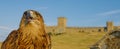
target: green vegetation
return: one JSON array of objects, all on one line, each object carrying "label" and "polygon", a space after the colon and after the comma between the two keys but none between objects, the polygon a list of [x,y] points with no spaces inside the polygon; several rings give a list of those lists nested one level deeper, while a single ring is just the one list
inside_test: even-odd
[{"label": "green vegetation", "polygon": [[[101,38],[105,33],[66,33],[64,34],[63,34],[55,36],[53,34],[52,39],[52,49],[89,49],[89,46],[93,44]],[[0,43],[0,45],[1,45],[1,44]]]}]

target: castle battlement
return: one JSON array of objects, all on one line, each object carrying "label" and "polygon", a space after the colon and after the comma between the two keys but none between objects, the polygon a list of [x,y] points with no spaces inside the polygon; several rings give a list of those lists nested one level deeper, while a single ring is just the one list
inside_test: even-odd
[{"label": "castle battlement", "polygon": [[46,32],[57,33],[66,33],[64,32],[68,33],[73,32],[71,33],[82,32],[108,32],[115,29],[120,29],[120,26],[114,26],[112,21],[110,21],[106,22],[106,26],[104,27],[74,27],[65,25],[67,24],[67,18],[63,17],[58,17],[58,22],[57,26],[46,26]]}]

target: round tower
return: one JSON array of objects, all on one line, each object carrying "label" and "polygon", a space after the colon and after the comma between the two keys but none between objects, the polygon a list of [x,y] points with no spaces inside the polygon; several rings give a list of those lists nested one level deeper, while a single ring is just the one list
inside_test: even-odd
[{"label": "round tower", "polygon": [[64,17],[58,17],[58,27],[57,25],[58,29],[58,32],[61,33],[65,32],[66,24],[66,18]]},{"label": "round tower", "polygon": [[106,23],[107,27],[107,31],[110,31],[114,29],[114,26],[112,21],[109,21]]}]

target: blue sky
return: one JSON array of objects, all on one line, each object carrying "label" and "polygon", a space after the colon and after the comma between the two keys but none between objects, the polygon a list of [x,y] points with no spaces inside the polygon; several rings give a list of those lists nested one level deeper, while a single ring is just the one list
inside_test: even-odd
[{"label": "blue sky", "polygon": [[[120,0],[34,0],[36,1],[30,0],[11,0],[13,1],[9,0],[1,0],[0,3],[0,36],[7,35],[11,30],[16,29],[18,28],[20,20],[22,16],[24,11],[31,9],[36,10],[41,13],[44,18],[46,26],[47,25],[57,25],[57,18],[61,16],[67,18],[67,26],[78,26],[83,27],[87,26],[85,27],[100,26],[106,26],[106,21],[113,21],[114,23],[114,25],[120,26]],[[0,39],[1,41],[1,37]]]}]

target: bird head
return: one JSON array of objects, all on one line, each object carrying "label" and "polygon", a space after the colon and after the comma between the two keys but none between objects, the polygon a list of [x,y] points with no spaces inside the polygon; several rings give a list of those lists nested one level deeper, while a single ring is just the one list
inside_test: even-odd
[{"label": "bird head", "polygon": [[20,27],[24,27],[29,25],[34,26],[41,27],[39,26],[44,26],[44,22],[42,17],[40,13],[34,10],[29,10],[25,11],[21,20]]}]

